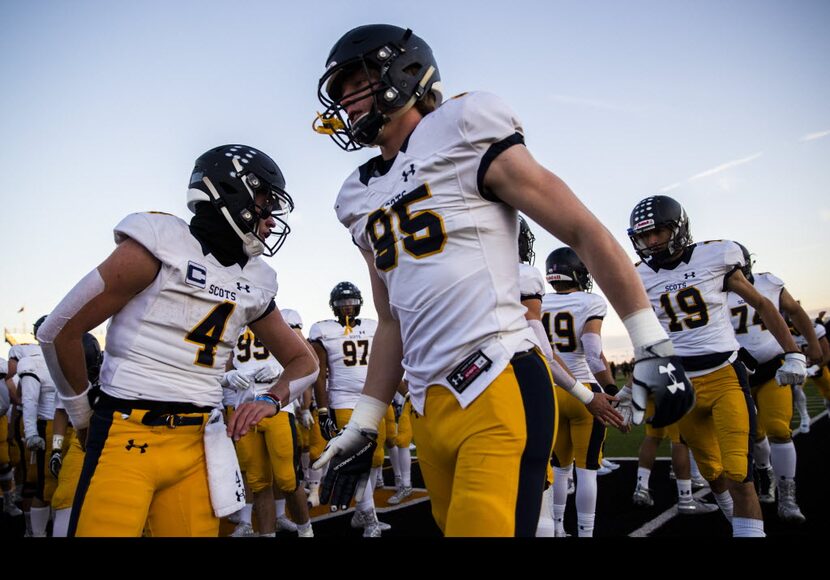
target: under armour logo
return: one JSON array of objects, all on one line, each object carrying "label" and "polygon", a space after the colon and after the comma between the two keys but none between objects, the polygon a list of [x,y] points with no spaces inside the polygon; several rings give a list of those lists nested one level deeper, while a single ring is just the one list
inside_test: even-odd
[{"label": "under armour logo", "polygon": [[240,502],[245,500],[245,494],[244,490],[240,490],[242,491],[236,491],[235,493],[237,501],[241,501]]},{"label": "under armour logo", "polygon": [[244,290],[249,293],[250,293],[250,285],[247,284],[243,286],[241,283],[237,282],[237,287],[239,291]]},{"label": "under armour logo", "polygon": [[685,390],[685,384],[682,382],[678,382],[673,372],[677,369],[670,362],[667,366],[659,365],[659,370],[660,374],[668,375],[668,378],[673,382],[667,386],[667,388],[671,394],[675,394],[676,390]]},{"label": "under armour logo", "polygon": [[141,454],[145,453],[147,448],[149,447],[149,443],[145,443],[142,445],[137,445],[134,443],[134,439],[130,439],[127,446],[125,447],[128,451],[133,448],[137,448],[140,449]]},{"label": "under armour logo", "polygon": [[410,164],[410,168],[408,171],[404,171],[402,172],[402,176],[405,182],[409,181],[408,180],[408,177],[414,175],[415,171],[414,164]]},{"label": "under armour logo", "polygon": [[693,270],[692,272],[684,273],[684,279],[694,278],[695,277],[695,273]]}]

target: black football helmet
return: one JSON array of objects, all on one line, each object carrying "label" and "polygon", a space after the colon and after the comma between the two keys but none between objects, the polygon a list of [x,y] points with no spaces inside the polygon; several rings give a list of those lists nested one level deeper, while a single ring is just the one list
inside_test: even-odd
[{"label": "black football helmet", "polygon": [[[670,197],[662,195],[657,195],[646,198],[639,202],[631,212],[628,233],[636,252],[641,259],[658,264],[666,263],[687,246],[692,243],[688,216],[683,208],[677,201]],[[654,250],[650,249],[639,235],[659,227],[666,227],[671,231],[671,235],[665,248]]]},{"label": "black football helmet", "polygon": [[99,380],[99,376],[103,359],[103,354],[99,342],[92,334],[87,332],[82,336],[82,340],[88,377],[89,381],[95,385]]},{"label": "black football helmet", "polygon": [[535,238],[525,219],[521,216],[519,216],[519,231],[518,244],[519,258],[521,262],[533,265],[535,258],[535,253],[533,249]]},{"label": "black football helmet", "polygon": [[47,319],[48,315],[43,315],[34,323],[33,328],[33,334],[36,338],[38,331],[40,327],[46,319]]},{"label": "black football helmet", "polygon": [[586,292],[590,292],[592,288],[593,284],[592,278],[587,268],[572,248],[566,247],[559,248],[550,253],[546,260],[546,280],[552,285],[557,282],[570,282],[576,284],[579,289]]},{"label": "black football helmet", "polygon": [[[326,109],[315,118],[314,128],[317,132],[328,135],[344,150],[351,151],[375,144],[386,123],[407,110],[431,91],[436,97],[436,106],[441,104],[442,96],[438,67],[429,45],[409,29],[383,24],[374,24],[354,28],[341,37],[331,50],[326,62],[326,70],[318,83],[318,98]],[[343,78],[356,70],[362,70],[371,81],[366,87],[345,96],[342,91]],[[370,112],[353,122],[349,121],[344,102],[355,102],[371,95],[373,102]]]},{"label": "black football helmet", "polygon": [[363,300],[360,290],[355,285],[350,282],[340,282],[331,290],[329,304],[337,318],[341,320],[345,317],[342,314],[341,307],[346,306],[354,306],[353,312],[349,317],[353,319],[358,317]]},{"label": "black football helmet", "polygon": [[[294,203],[291,197],[285,190],[285,180],[279,167],[267,154],[247,145],[231,144],[211,149],[197,159],[191,176],[187,199],[188,208],[195,213],[197,202],[208,201],[222,215],[243,243],[245,253],[249,256],[265,255],[273,256],[283,244],[290,230],[288,224],[280,218],[294,210]],[[259,223],[273,216],[277,224],[267,237],[270,241],[259,234]],[[264,193],[267,199],[262,207],[256,204],[257,193]]]},{"label": "black football helmet", "polygon": [[741,269],[741,270],[744,275],[750,282],[754,284],[754,277],[752,271],[752,267],[754,264],[754,260],[753,260],[749,251],[744,245],[738,242],[734,242],[740,247],[744,258],[745,264]]}]

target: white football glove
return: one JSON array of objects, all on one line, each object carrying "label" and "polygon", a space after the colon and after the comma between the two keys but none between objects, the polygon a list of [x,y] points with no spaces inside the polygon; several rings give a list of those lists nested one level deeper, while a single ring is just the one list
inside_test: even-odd
[{"label": "white football glove", "polygon": [[806,379],[807,372],[806,365],[806,358],[804,354],[797,352],[790,352],[785,354],[782,366],[777,370],[775,378],[779,385],[793,385],[802,384]]},{"label": "white football glove", "polygon": [[253,387],[254,383],[251,378],[242,373],[240,370],[235,369],[225,373],[221,382],[223,386],[230,387],[240,391],[242,390],[246,390]]},{"label": "white football glove", "polygon": [[645,402],[647,395],[644,389],[635,386],[637,393],[637,406],[635,403],[631,386],[625,386],[615,395],[619,399],[615,406],[623,417],[624,421],[624,427],[632,424],[639,425],[643,423],[645,411]]},{"label": "white football glove", "polygon": [[312,414],[309,409],[300,409],[297,413],[297,419],[299,422],[305,429],[310,430],[314,424],[314,419]]},{"label": "white football glove", "polygon": [[818,377],[821,374],[822,370],[820,366],[816,364],[814,364],[806,369],[808,376],[812,378]]},{"label": "white football glove", "polygon": [[256,372],[254,376],[254,380],[259,383],[270,383],[276,380],[279,376],[270,365],[265,365]]},{"label": "white football glove", "polygon": [[34,435],[27,438],[25,442],[26,448],[31,451],[40,450],[45,450],[46,444],[44,439],[38,435]]}]

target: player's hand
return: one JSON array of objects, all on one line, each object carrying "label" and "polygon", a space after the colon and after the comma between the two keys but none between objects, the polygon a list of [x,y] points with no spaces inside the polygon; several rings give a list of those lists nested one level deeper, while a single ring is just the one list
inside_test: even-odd
[{"label": "player's hand", "polygon": [[775,378],[780,386],[802,384],[806,379],[807,372],[805,355],[798,352],[789,352],[784,354],[784,361],[777,371]]},{"label": "player's hand", "polygon": [[362,499],[371,469],[373,452],[377,446],[377,431],[359,429],[356,425],[349,423],[338,435],[330,440],[321,456],[313,465],[313,469],[320,469],[330,462],[328,471],[322,483],[320,494],[320,502],[329,504],[332,511],[347,509],[353,497],[358,502]]},{"label": "player's hand", "polygon": [[334,412],[326,408],[320,408],[318,411],[318,419],[322,436],[328,441],[332,440],[337,434],[338,429]]}]

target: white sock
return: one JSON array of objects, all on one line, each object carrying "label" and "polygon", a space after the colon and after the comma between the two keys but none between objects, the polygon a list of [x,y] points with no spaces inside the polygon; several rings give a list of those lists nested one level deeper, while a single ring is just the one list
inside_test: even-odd
[{"label": "white sock", "polygon": [[286,499],[276,499],[275,502],[276,517],[285,516],[286,512],[285,513]]},{"label": "white sock", "polygon": [[51,510],[50,506],[36,507],[32,506],[31,509],[32,535],[36,537],[45,536],[48,522],[50,518]]},{"label": "white sock", "polygon": [[53,517],[53,526],[52,537],[67,537],[69,523],[71,512],[71,508],[64,508],[66,509],[55,510]]},{"label": "white sock", "polygon": [[778,479],[795,479],[796,467],[797,460],[796,451],[793,441],[785,443],[770,443],[770,458],[773,468],[775,474]]},{"label": "white sock", "polygon": [[299,523],[297,524],[298,532],[303,532],[310,528],[311,528],[311,521],[310,519],[304,523],[300,524]]},{"label": "white sock", "polygon": [[728,490],[721,493],[713,493],[717,503],[722,512],[731,524],[733,521],[733,500]]},{"label": "white sock", "polygon": [[401,469],[401,482],[404,487],[412,487],[411,476],[411,466],[412,462],[411,457],[411,450],[408,446],[404,448],[399,448],[398,457],[398,462]]},{"label": "white sock", "polygon": [[578,519],[578,537],[593,537],[597,492],[597,471],[577,467],[575,502]]},{"label": "white sock", "polygon": [[696,479],[702,478],[702,475],[697,464],[691,449],[689,451],[690,468],[692,477]]},{"label": "white sock", "polygon": [[583,513],[577,512],[578,522],[578,537],[593,537],[595,514],[593,513]]},{"label": "white sock", "polygon": [[566,468],[554,467],[553,502],[553,516],[557,532],[564,533],[564,516],[567,500],[567,495],[568,480],[572,471],[572,466],[570,465]]},{"label": "white sock", "polygon": [[252,519],[252,515],[253,503],[246,503],[244,507],[240,510],[240,523],[245,523],[251,526]]},{"label": "white sock", "polygon": [[758,469],[766,469],[770,464],[770,457],[771,451],[769,439],[765,437],[765,438],[759,441],[755,441],[754,446],[754,456],[755,464]]},{"label": "white sock", "polygon": [[638,467],[637,478],[637,483],[643,487],[648,489],[651,470],[647,468],[642,467]]},{"label": "white sock", "polygon": [[763,520],[759,520],[741,517],[734,517],[732,521],[733,531],[733,537],[766,537],[764,531]]},{"label": "white sock", "polygon": [[676,482],[678,493],[678,502],[688,502],[692,501],[692,492],[691,479],[686,480],[682,480],[678,478]]},{"label": "white sock", "polygon": [[388,449],[389,457],[390,461],[396,481],[400,479],[399,451],[397,447],[393,445],[392,447]]},{"label": "white sock", "polygon": [[370,472],[366,487],[361,501],[356,504],[356,509],[361,511],[372,510],[376,507],[375,506],[373,498],[374,486],[376,479],[382,468],[380,467],[372,467]]},{"label": "white sock", "polygon": [[304,480],[308,481],[309,477],[310,453],[307,450],[301,453],[301,463],[304,479]]}]

